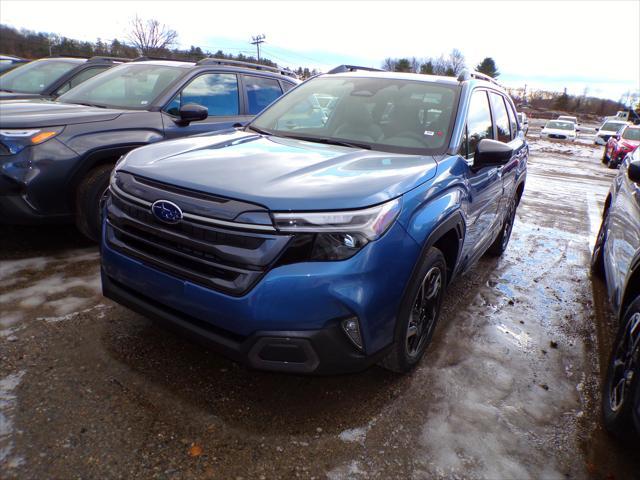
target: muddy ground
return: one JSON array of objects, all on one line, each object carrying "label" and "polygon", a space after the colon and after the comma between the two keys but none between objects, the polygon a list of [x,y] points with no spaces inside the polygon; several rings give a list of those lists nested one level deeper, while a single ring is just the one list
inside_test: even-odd
[{"label": "muddy ground", "polygon": [[538,141],[536,121],[532,121],[529,179],[509,249],[501,259],[484,259],[468,274],[452,284],[435,338],[421,366],[402,378],[377,367],[356,375],[314,378],[249,371],[154,325],[150,321],[100,297],[98,251],[69,227],[3,228],[0,239],[0,478],[40,479],[173,478],[385,478],[640,478],[640,452],[613,441],[599,426],[599,384],[615,327],[601,283],[590,276],[588,262],[608,186],[614,173],[599,163],[600,150],[592,146],[586,133],[576,145]]}]

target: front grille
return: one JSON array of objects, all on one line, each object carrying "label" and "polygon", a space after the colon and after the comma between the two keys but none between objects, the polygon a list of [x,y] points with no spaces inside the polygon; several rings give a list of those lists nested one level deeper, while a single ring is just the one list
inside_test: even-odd
[{"label": "front grille", "polygon": [[[274,230],[264,234],[265,226],[258,223],[253,231],[251,226],[243,222],[239,228],[227,227],[231,222],[226,221],[224,226],[215,225],[216,218],[186,218],[174,225],[166,224],[156,219],[146,201],[117,188],[112,188],[107,204],[107,229],[106,233],[108,244],[115,249],[176,277],[233,295],[241,295],[247,292],[268,270],[279,257],[293,236],[279,234]],[[173,191],[171,199],[187,213],[195,208],[205,210],[210,207],[205,203],[212,201],[201,194],[190,196],[184,191]],[[248,205],[252,212],[263,207]],[[144,184],[139,182],[135,188],[144,188]],[[239,202],[231,203],[236,210]]]},{"label": "front grille", "polygon": [[565,139],[567,138],[566,135],[556,134],[549,134],[550,139],[551,138],[558,139]]}]

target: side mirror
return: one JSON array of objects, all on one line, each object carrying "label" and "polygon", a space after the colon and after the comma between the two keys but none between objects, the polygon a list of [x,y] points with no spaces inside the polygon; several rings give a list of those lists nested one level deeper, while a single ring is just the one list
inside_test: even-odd
[{"label": "side mirror", "polygon": [[477,144],[474,155],[474,168],[480,168],[490,166],[504,165],[510,160],[513,154],[513,149],[507,143],[489,139],[483,139]]},{"label": "side mirror", "polygon": [[636,160],[629,163],[627,171],[628,178],[633,182],[638,183],[640,183],[640,160]]},{"label": "side mirror", "polygon": [[182,106],[179,111],[179,119],[175,122],[180,125],[185,126],[189,124],[194,121],[198,121],[206,119],[208,116],[208,109],[200,105],[192,103],[190,103]]}]

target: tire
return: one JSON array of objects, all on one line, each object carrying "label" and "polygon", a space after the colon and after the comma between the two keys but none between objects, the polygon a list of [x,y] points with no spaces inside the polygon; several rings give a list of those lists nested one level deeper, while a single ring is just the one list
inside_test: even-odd
[{"label": "tire", "polygon": [[640,379],[640,294],[634,300],[627,309],[621,322],[608,365],[607,375],[604,383],[602,409],[604,425],[607,430],[619,438],[625,438],[633,433],[633,410],[635,401],[639,399]]},{"label": "tire", "polygon": [[591,258],[591,270],[598,278],[604,278],[604,247],[606,243],[606,233],[607,229],[606,226],[608,214],[608,210],[605,211],[594,247]]},{"label": "tire", "polygon": [[112,164],[99,166],[90,171],[80,184],[76,192],[76,225],[79,231],[88,238],[94,241],[99,241],[101,230],[101,220],[100,203],[108,188],[109,180],[113,166]]},{"label": "tire", "polygon": [[411,279],[402,301],[399,312],[395,330],[393,346],[387,356],[380,362],[380,366],[389,370],[400,373],[405,373],[410,371],[419,363],[431,341],[439,318],[443,296],[446,288],[447,280],[446,262],[441,250],[431,246],[422,258]]},{"label": "tire", "polygon": [[608,164],[609,160],[609,158],[607,155],[607,146],[605,145],[602,157],[602,159],[601,159],[603,164]]},{"label": "tire", "polygon": [[607,167],[610,169],[616,169],[618,165],[616,161],[613,158],[609,157],[607,163]]},{"label": "tire", "polygon": [[506,251],[511,235],[515,218],[517,202],[515,198],[512,198],[508,208],[509,209],[501,228],[500,233],[491,246],[487,249],[487,254],[494,257],[500,257]]}]

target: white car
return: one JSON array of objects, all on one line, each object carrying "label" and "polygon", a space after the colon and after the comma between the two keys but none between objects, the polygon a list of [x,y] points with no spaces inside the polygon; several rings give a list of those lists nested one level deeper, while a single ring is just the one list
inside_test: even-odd
[{"label": "white car", "polygon": [[573,122],[576,126],[576,131],[580,131],[579,125],[577,117],[573,116],[559,116],[557,119],[557,120]]},{"label": "white car", "polygon": [[525,135],[528,133],[529,124],[527,115],[523,112],[519,112],[521,113],[517,113],[518,121]]},{"label": "white car", "polygon": [[617,133],[620,128],[626,125],[630,124],[630,122],[614,120],[608,120],[600,127],[595,136],[594,140],[594,144],[599,145],[606,145],[609,138]]},{"label": "white car", "polygon": [[541,138],[544,138],[556,140],[562,140],[575,141],[577,137],[576,124],[570,121],[556,120],[551,120],[546,123],[540,134]]}]

